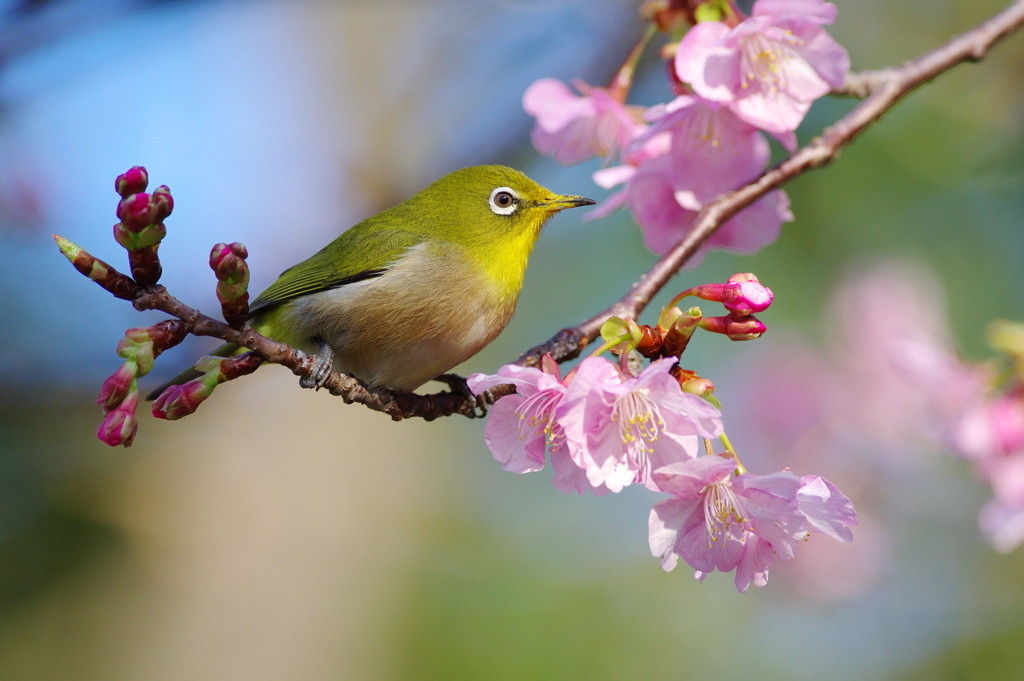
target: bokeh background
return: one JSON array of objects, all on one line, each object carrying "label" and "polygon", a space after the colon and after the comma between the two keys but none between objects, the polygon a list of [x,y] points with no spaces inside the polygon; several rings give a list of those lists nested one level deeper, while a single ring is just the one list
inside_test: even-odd
[{"label": "bokeh background", "polygon": [[[1024,676],[1024,551],[997,555],[978,533],[975,515],[989,493],[966,465],[932,444],[868,427],[838,443],[814,438],[816,404],[793,399],[783,438],[755,389],[758,381],[789,385],[838,365],[836,290],[882,274],[937,293],[928,308],[940,319],[951,309],[950,338],[966,359],[987,357],[982,330],[990,319],[1024,315],[1024,35],[1009,39],[979,65],[963,65],[907,99],[827,167],[788,185],[796,219],[772,247],[751,258],[719,253],[672,281],[674,291],[751,270],[776,292],[767,336],[754,344],[702,338],[687,355],[687,365],[717,382],[728,428],[745,456],[770,468],[799,451],[799,474],[825,474],[849,494],[863,516],[852,546],[817,537],[791,562],[774,564],[769,586],[737,595],[730,576],[714,574],[699,585],[685,567],[665,574],[647,549],[646,520],[655,495],[634,487],[602,499],[563,496],[549,484],[550,471],[523,477],[503,472],[484,446],[481,421],[402,422],[298,388],[291,374],[273,366],[222,388],[195,415],[178,422],[157,421],[144,411],[134,447],[114,450],[96,440],[98,386],[119,364],[113,348],[125,328],[159,321],[102,292],[70,268],[49,237],[55,231],[118,265],[125,257],[110,235],[116,203],[112,179],[135,163],[148,166],[153,184],[169,184],[177,201],[161,251],[167,287],[192,305],[217,309],[207,252],[218,240],[246,243],[256,291],[359,219],[400,201],[446,171],[483,162],[513,164],[556,191],[604,198],[588,177],[598,163],[563,169],[532,151],[519,97],[532,80],[545,76],[605,83],[641,30],[634,3],[621,0],[280,1],[4,0],[0,13],[0,679],[735,679],[1018,679]],[[601,310],[654,262],[627,213],[584,225],[577,211],[551,221],[535,249],[516,317],[500,338],[461,371],[491,371],[557,330]],[[855,70],[899,64],[999,10],[1000,0],[841,0],[833,34],[850,52]],[[643,62],[632,100],[651,105],[671,97],[655,54]],[[194,338],[163,357],[148,383],[154,386],[213,344]],[[826,98],[816,103],[798,135],[805,141],[855,104]],[[855,366],[823,400],[846,394],[886,408],[885,395],[864,391]]]}]

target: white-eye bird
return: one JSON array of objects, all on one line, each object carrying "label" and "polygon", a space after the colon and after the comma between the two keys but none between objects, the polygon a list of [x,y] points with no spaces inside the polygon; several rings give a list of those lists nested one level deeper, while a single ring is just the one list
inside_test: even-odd
[{"label": "white-eye bird", "polygon": [[[287,270],[251,303],[248,322],[259,334],[319,356],[313,378],[302,382],[307,387],[322,385],[331,367],[360,379],[369,386],[409,392],[468,359],[496,337],[513,316],[530,253],[546,220],[562,209],[597,203],[589,198],[554,194],[517,170],[501,166],[476,166],[455,171],[441,178],[401,204],[377,214],[353,226],[313,256]],[[154,400],[167,386],[182,383],[200,374],[191,368],[149,395]],[[212,354],[225,357],[245,350],[229,343]]]}]

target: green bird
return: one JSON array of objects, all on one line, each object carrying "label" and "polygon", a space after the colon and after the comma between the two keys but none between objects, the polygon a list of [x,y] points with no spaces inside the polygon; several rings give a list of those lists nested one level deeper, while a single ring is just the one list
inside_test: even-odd
[{"label": "green bird", "polygon": [[[517,170],[501,166],[479,166],[460,169],[441,178],[406,201],[358,223],[308,259],[288,269],[250,304],[248,322],[259,334],[319,356],[312,378],[302,380],[303,387],[321,387],[332,369],[357,377],[369,386],[409,392],[467,360],[492,341],[511,320],[520,293],[529,256],[545,221],[565,208],[596,204],[589,198],[554,194]],[[183,383],[201,374],[190,368],[147,396],[152,401],[168,386]],[[246,350],[228,343],[211,354],[226,357]]]}]

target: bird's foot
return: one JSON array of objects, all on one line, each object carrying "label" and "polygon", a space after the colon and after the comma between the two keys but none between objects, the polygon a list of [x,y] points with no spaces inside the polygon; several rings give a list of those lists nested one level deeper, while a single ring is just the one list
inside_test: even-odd
[{"label": "bird's foot", "polygon": [[300,377],[300,386],[304,388],[310,388],[318,390],[324,386],[333,368],[335,353],[332,347],[324,341],[318,339],[320,350],[312,375]]},{"label": "bird's foot", "polygon": [[474,395],[465,378],[456,374],[442,374],[433,380],[444,383],[448,386],[453,393],[461,394],[466,398],[474,403],[475,409],[479,409],[481,417],[486,416],[488,409],[488,403],[483,395]]}]

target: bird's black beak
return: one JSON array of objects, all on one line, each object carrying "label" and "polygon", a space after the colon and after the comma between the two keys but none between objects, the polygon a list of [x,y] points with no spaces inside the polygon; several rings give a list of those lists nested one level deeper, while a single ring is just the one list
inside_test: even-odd
[{"label": "bird's black beak", "polygon": [[559,211],[563,209],[597,204],[597,201],[580,196],[568,195],[554,195],[547,200],[536,204],[539,207],[546,207],[553,211]]}]

